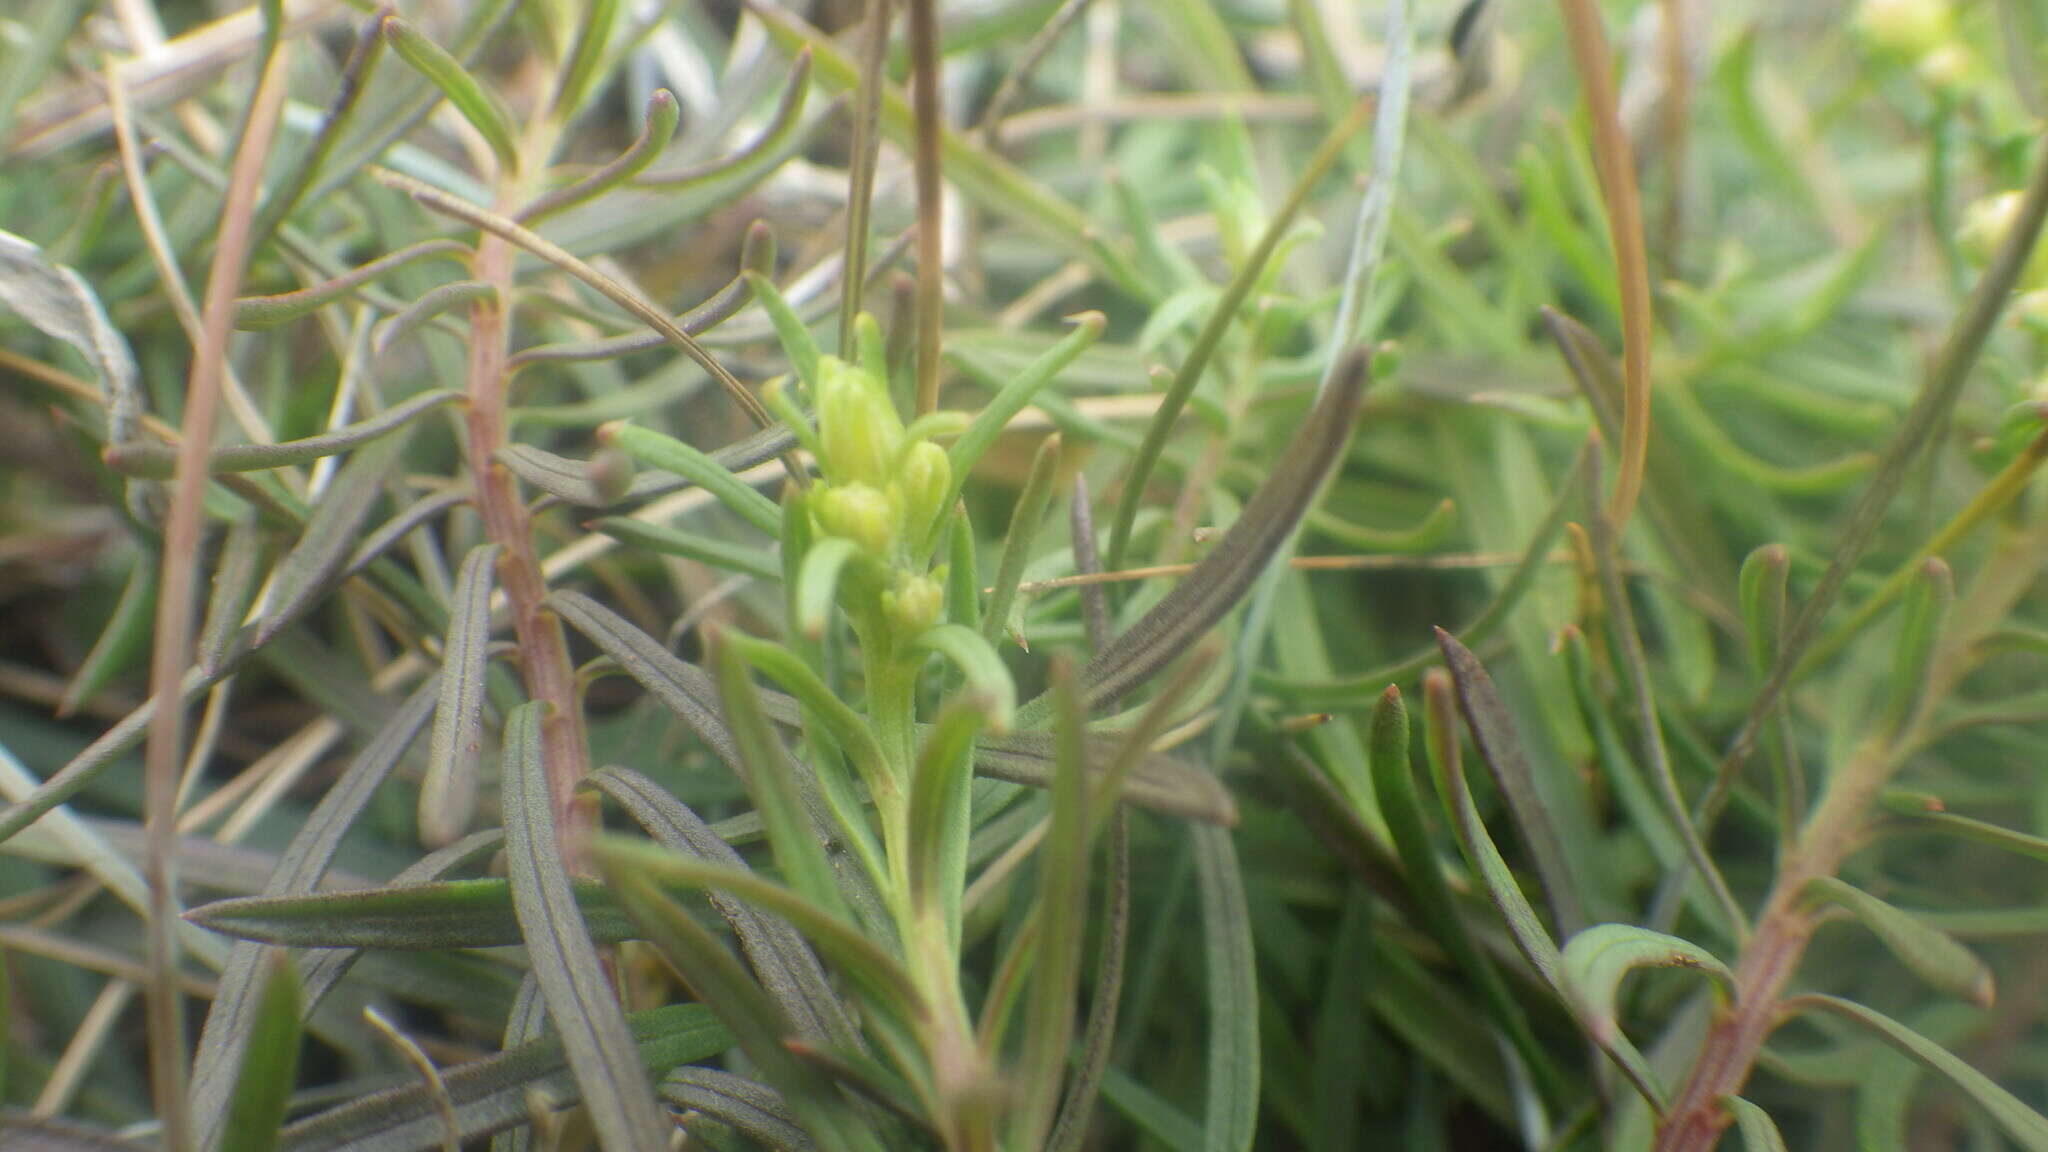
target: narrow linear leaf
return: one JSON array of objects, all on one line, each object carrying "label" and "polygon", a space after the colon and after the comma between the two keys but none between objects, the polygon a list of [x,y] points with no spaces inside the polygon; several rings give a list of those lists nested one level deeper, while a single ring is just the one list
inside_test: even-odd
[{"label": "narrow linear leaf", "polygon": [[711,863],[699,858],[675,854],[657,846],[616,837],[596,839],[592,851],[607,874],[631,871],[657,885],[718,891],[790,921],[815,947],[874,1003],[892,1008],[905,1024],[920,1020],[923,1010],[913,989],[915,985],[900,963],[848,920],[791,889],[765,879],[750,870]]},{"label": "narrow linear leaf", "polygon": [[772,1152],[809,1152],[813,1145],[777,1093],[772,1089],[726,1071],[712,1068],[690,1066],[674,1070],[657,1088],[665,1103],[699,1114],[728,1127]]},{"label": "narrow linear leaf", "polygon": [[1472,940],[1450,889],[1424,819],[1410,764],[1410,738],[1408,713],[1397,688],[1389,685],[1376,705],[1370,721],[1369,769],[1380,811],[1401,861],[1403,878],[1425,925],[1471,981],[1501,1030],[1553,1100],[1562,1088],[1550,1055],[1537,1040],[1520,1005],[1514,999],[1499,971]]},{"label": "narrow linear leaf", "polygon": [[253,640],[258,647],[268,642],[328,591],[331,580],[353,552],[362,525],[376,503],[408,437],[408,429],[402,427],[394,433],[374,440],[357,450],[341,468],[308,519],[299,541],[278,565],[273,577],[274,593],[270,610],[257,626]]},{"label": "narrow linear leaf", "polygon": [[1734,1118],[1747,1152],[1788,1152],[1786,1144],[1775,1123],[1763,1108],[1739,1096],[1723,1097],[1722,1103]]},{"label": "narrow linear leaf", "polygon": [[1081,1043],[1081,1058],[1067,1085],[1056,1124],[1045,1146],[1047,1152],[1071,1152],[1080,1147],[1108,1072],[1118,1009],[1121,1003],[1129,928],[1130,894],[1129,819],[1120,809],[1111,819],[1108,850],[1110,858],[1095,981]]},{"label": "narrow linear leaf", "polygon": [[1817,877],[1807,883],[1803,894],[1809,901],[1834,905],[1848,911],[1876,936],[1898,960],[1930,986],[1988,1009],[1996,999],[1996,982],[1989,968],[1972,951],[1941,930],[1835,877]]},{"label": "narrow linear leaf", "polygon": [[400,341],[435,318],[449,312],[481,301],[495,300],[497,293],[493,285],[480,280],[466,279],[439,285],[423,293],[400,311],[378,324],[372,342],[372,356],[381,358]]},{"label": "narrow linear leaf", "polygon": [[752,182],[748,177],[772,171],[795,143],[810,88],[811,54],[807,49],[796,52],[781,92],[766,125],[751,140],[734,151],[713,161],[662,172],[650,172],[640,176],[635,183],[644,186],[662,186],[674,194],[715,184],[725,186],[720,178],[731,177],[741,186]]},{"label": "narrow linear leaf", "polygon": [[749,272],[747,276],[750,287],[766,313],[797,377],[812,398],[817,398],[821,381],[819,348],[807,327],[768,275],[760,272]]},{"label": "narrow linear leaf", "polygon": [[[502,829],[492,828],[477,831],[455,843],[429,853],[391,878],[388,887],[398,887],[434,882],[495,854],[502,844]],[[318,1006],[364,954],[360,949],[325,949],[305,957],[301,970],[304,1002],[308,1012]]]},{"label": "narrow linear leaf", "polygon": [[[277,898],[313,893],[327,870],[343,838],[428,722],[436,692],[431,680],[414,691],[340,775],[292,838],[265,887],[266,896]],[[200,1035],[190,1083],[191,1117],[198,1145],[210,1148],[226,1124],[232,1079],[258,1020],[257,977],[266,949],[244,942],[231,950],[221,972],[221,980]],[[208,927],[190,912],[187,918]]]},{"label": "narrow linear leaf", "polygon": [[1086,710],[1097,712],[1149,679],[1203,637],[1248,590],[1272,554],[1290,537],[1348,443],[1367,382],[1367,355],[1356,350],[1285,448],[1272,474],[1246,504],[1236,521],[1200,562],[1158,604],[1090,661],[1083,671]]},{"label": "narrow linear leaf", "polygon": [[[1147,751],[1119,782],[1122,802],[1181,819],[1227,826],[1237,823],[1236,800],[1213,774],[1172,757]],[[1054,777],[1055,741],[1049,732],[1012,732],[1002,736],[984,736],[977,745],[975,759],[976,772],[982,776],[1043,789],[1050,788]],[[1085,760],[1098,785],[1105,779],[1098,766],[1114,764],[1119,752],[1119,743],[1091,735]]]},{"label": "narrow linear leaf", "polygon": [[[483,1059],[441,1069],[442,1081],[466,1141],[526,1122],[528,1092],[539,1092],[562,1106],[581,1100],[577,1079],[570,1073],[562,1039],[550,1036]],[[410,1084],[376,1093],[296,1122],[286,1128],[280,1146],[283,1152],[425,1152],[442,1147],[441,1123],[425,1085]],[[687,1003],[636,1013],[628,1017],[627,1057],[659,1076],[679,1065],[713,1056],[732,1046],[733,1036],[705,1006]]]},{"label": "narrow linear leaf", "polygon": [[212,578],[204,620],[196,645],[196,664],[201,670],[217,667],[246,615],[256,586],[261,545],[256,519],[245,515],[233,522],[228,528]]},{"label": "narrow linear leaf", "polygon": [[[1064,1067],[1072,1037],[1087,909],[1092,830],[1079,683],[1071,663],[1063,659],[1054,664],[1056,775],[1051,791],[1052,805],[1049,831],[1038,857],[1040,877],[1038,898],[1033,913],[1037,929],[1025,1015],[1025,1033],[1021,1055],[1023,1092],[1014,1129],[1017,1147],[1041,1148],[1055,1121]],[[1236,1026],[1213,1012],[1223,1006],[1212,991],[1211,1035]],[[1245,955],[1233,955],[1229,973],[1234,984],[1238,964],[1250,958],[1248,928],[1243,942]],[[1205,932],[1205,937],[1232,946],[1229,934]],[[1211,1091],[1215,1091],[1216,1045],[1212,1038]],[[1219,914],[1229,899],[1227,882],[1217,897]],[[1213,942],[1208,963],[1219,963]],[[1235,1123],[1234,1118],[1213,1123],[1211,1128]],[[1212,971],[1211,990],[1220,986]],[[1205,926],[1211,912],[1205,902]],[[1249,1089],[1256,1100],[1256,1084]]]},{"label": "narrow linear leaf", "polygon": [[408,245],[307,288],[277,295],[244,297],[237,300],[234,323],[238,330],[255,330],[276,326],[310,314],[326,304],[339,300],[388,273],[420,260],[433,257],[466,258],[471,252],[467,246],[453,240],[435,239]]},{"label": "narrow linear leaf", "polygon": [[631,180],[658,159],[674,135],[680,119],[680,105],[675,95],[665,88],[656,90],[649,98],[645,107],[641,132],[620,155],[575,182],[540,196],[519,213],[516,219],[529,224],[592,199]]},{"label": "narrow linear leaf", "polygon": [[822,637],[829,622],[831,610],[836,603],[839,582],[846,567],[862,554],[860,547],[852,538],[828,537],[812,544],[804,553],[791,594],[798,629],[807,638],[814,641]]},{"label": "narrow linear leaf", "polygon": [[815,826],[802,801],[797,768],[768,722],[748,673],[748,660],[743,650],[720,635],[715,658],[721,709],[746,768],[745,783],[760,815],[776,864],[792,888],[815,904],[837,915],[846,909]]},{"label": "narrow linear leaf", "polygon": [[221,1152],[269,1152],[276,1147],[291,1092],[295,1084],[302,1036],[299,980],[288,955],[273,952],[262,982],[249,1042],[245,1049],[220,1146]]},{"label": "narrow linear leaf", "polygon": [[1538,789],[1514,723],[1488,673],[1476,657],[1450,633],[1438,627],[1434,632],[1456,691],[1457,704],[1483,760],[1507,804],[1536,868],[1537,875],[1561,932],[1569,937],[1584,928],[1587,918],[1558,833]]},{"label": "narrow linear leaf", "polygon": [[736,959],[697,921],[660,891],[651,879],[630,869],[606,874],[622,901],[703,1004],[711,1005],[767,1081],[775,1085],[800,1122],[823,1147],[865,1152],[878,1146],[823,1073],[796,1057],[784,1043],[792,1028],[758,986],[750,981]]},{"label": "narrow linear leaf", "polygon": [[1344,118],[1329,132],[1302,169],[1282,206],[1271,216],[1257,244],[1233,274],[1172,379],[1123,483],[1123,491],[1111,522],[1106,561],[1111,570],[1119,567],[1152,471],[1206,367],[1254,286],[1262,279],[1314,187],[1336,162],[1349,139],[1366,125],[1376,102],[1358,99]]},{"label": "narrow linear leaf", "polygon": [[1782,1007],[1787,1014],[1809,1011],[1827,1012],[1868,1028],[1908,1057],[1945,1078],[1986,1111],[1997,1126],[2028,1152],[2048,1152],[2048,1118],[2026,1105],[2013,1094],[1935,1042],[1891,1018],[1858,1003],[1823,994],[1807,994],[1788,998]]},{"label": "narrow linear leaf", "polygon": [[[1459,844],[1491,902],[1500,913],[1518,949],[1540,978],[1572,1009],[1578,1007],[1564,976],[1564,957],[1521,888],[1480,817],[1463,772],[1453,712],[1458,706],[1450,674],[1432,668],[1423,680],[1428,755],[1439,795],[1449,812]],[[1619,1034],[1592,1037],[1657,1112],[1663,1111],[1663,1093],[1648,1062],[1630,1040]]]},{"label": "narrow linear leaf", "polygon": [[503,170],[509,173],[519,170],[518,147],[510,116],[456,58],[397,15],[384,15],[381,27],[387,41],[398,55],[430,81],[483,137],[490,146]]},{"label": "narrow linear leaf", "polygon": [[1013,418],[1032,402],[1034,396],[1099,339],[1108,322],[1102,312],[1090,311],[1070,316],[1066,321],[1073,330],[1030,362],[981,407],[949,450],[951,461],[951,482],[946,503],[949,507],[957,498],[974,466]]},{"label": "narrow linear leaf", "polygon": [[922,632],[911,641],[910,647],[939,654],[965,675],[967,685],[985,700],[988,733],[996,736],[1008,731],[1014,720],[1016,691],[1014,681],[1000,656],[983,636],[961,625],[948,623],[937,625]]},{"label": "narrow linear leaf", "polygon": [[782,576],[781,565],[773,555],[762,549],[732,543],[722,538],[690,532],[627,517],[612,516],[590,522],[589,527],[628,544],[663,554],[692,560],[714,567],[768,581],[779,581]]},{"label": "narrow linear leaf", "polygon": [[548,703],[533,700],[516,708],[506,721],[503,795],[507,872],[527,954],[603,1147],[609,1152],[626,1152],[665,1146],[672,1126],[654,1097],[644,1066],[634,1053],[630,1030],[582,919],[564,867],[542,751],[541,725]]},{"label": "narrow linear leaf", "polygon": [[458,572],[450,602],[450,623],[444,638],[440,690],[417,812],[420,837],[429,847],[438,848],[456,840],[466,831],[476,812],[483,737],[484,690],[488,664],[490,625],[490,598],[500,546],[492,542],[471,549]]},{"label": "narrow linear leaf", "polygon": [[[522,942],[509,881],[495,878],[392,885],[375,888],[304,895],[238,897],[209,903],[187,912],[186,918],[203,927],[245,940],[295,948],[353,948],[397,950],[504,947]],[[576,880],[570,884],[570,895],[592,939],[607,944],[631,938],[631,923],[600,885]]]},{"label": "narrow linear leaf", "polygon": [[971,698],[952,701],[924,737],[910,784],[908,833],[908,896],[921,914],[939,913],[956,948],[960,937],[961,899],[966,882],[968,844],[972,829],[972,751],[975,738],[989,721],[984,700]]},{"label": "narrow linear leaf", "polygon": [[[828,983],[811,945],[782,918],[761,913],[721,891],[707,890],[707,897],[731,927],[754,974],[803,1037],[856,1049],[859,1043],[852,1019]],[[672,851],[691,855],[735,871],[747,867],[738,853],[692,810],[647,777],[627,769],[607,767],[592,774],[589,783],[619,803],[658,842]]]},{"label": "narrow linear leaf", "polygon": [[780,513],[776,503],[746,484],[712,456],[671,437],[619,421],[599,429],[600,439],[616,445],[643,464],[675,473],[703,488],[731,510],[764,532],[774,536],[779,529]]},{"label": "narrow linear leaf", "polygon": [[34,1115],[28,1111],[9,1109],[0,1110],[0,1142],[11,1148],[19,1147],[28,1152],[150,1152],[155,1146],[123,1138],[111,1131],[73,1121]]},{"label": "narrow linear leaf", "polygon": [[1249,1152],[1257,1129],[1261,1072],[1257,975],[1249,914],[1235,848],[1228,830],[1200,824],[1191,830],[1200,896],[1209,1026],[1206,1091],[1202,1147],[1205,1152]]},{"label": "narrow linear leaf", "polygon": [[1563,948],[1561,972],[1567,989],[1576,998],[1580,1022],[1594,1032],[1596,1041],[1609,1042],[1619,1034],[1617,998],[1621,981],[1633,970],[1644,967],[1681,968],[1699,971],[1711,977],[1720,991],[1732,997],[1735,983],[1733,974],[1721,961],[1691,942],[1651,930],[1623,924],[1601,924],[1587,928],[1569,939]]},{"label": "narrow linear leaf", "polygon": [[[1011,626],[1011,615],[1019,584],[1037,534],[1046,517],[1062,453],[1062,438],[1057,433],[1046,438],[1036,452],[1023,486],[1011,511],[998,562],[997,574],[983,609],[981,635],[992,644]],[[1024,639],[1020,635],[1013,637],[1021,644]]]},{"label": "narrow linear leaf", "polygon": [[601,74],[600,67],[608,48],[619,7],[619,0],[591,0],[584,12],[562,70],[551,104],[552,114],[566,123],[583,110],[591,86]]}]

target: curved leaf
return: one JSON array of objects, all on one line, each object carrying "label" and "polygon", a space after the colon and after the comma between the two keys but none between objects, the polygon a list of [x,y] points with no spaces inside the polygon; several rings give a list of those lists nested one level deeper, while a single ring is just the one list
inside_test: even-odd
[{"label": "curved leaf", "polygon": [[1940,1045],[1893,1019],[1857,1003],[1820,993],[1789,997],[1782,1006],[1787,1013],[1817,1010],[1836,1015],[1868,1028],[1905,1055],[1946,1079],[1984,1109],[2003,1131],[2028,1152],[2048,1152],[2048,1119]]},{"label": "curved leaf", "polygon": [[276,1147],[290,1094],[295,1084],[302,1036],[300,1016],[300,984],[288,955],[274,952],[262,982],[251,1034],[243,1054],[240,1073],[229,1107],[219,1152],[268,1152]]},{"label": "curved leaf", "polygon": [[1561,973],[1569,994],[1574,998],[1581,1024],[1592,1032],[1596,1041],[1607,1044],[1619,1035],[1616,1003],[1620,982],[1634,969],[1645,967],[1684,968],[1702,972],[1713,978],[1718,989],[1732,996],[1735,976],[1721,961],[1691,942],[1644,928],[1621,924],[1599,924],[1575,934],[1563,947]]},{"label": "curved leaf", "polygon": [[1811,901],[1834,904],[1855,916],[1912,972],[1933,987],[1988,1008],[1997,997],[1993,973],[1973,952],[1939,929],[1835,877],[1816,877],[1807,884],[1803,894]]},{"label": "curved leaf", "polygon": [[715,457],[672,437],[627,423],[616,422],[599,429],[599,438],[614,444],[641,463],[675,473],[703,488],[731,510],[765,533],[775,535],[779,529],[780,513],[775,503],[740,479]]},{"label": "curved leaf", "polygon": [[1723,1104],[1735,1119],[1736,1126],[1742,1137],[1747,1152],[1787,1152],[1787,1147],[1773,1120],[1761,1107],[1739,1096],[1723,1097]]}]

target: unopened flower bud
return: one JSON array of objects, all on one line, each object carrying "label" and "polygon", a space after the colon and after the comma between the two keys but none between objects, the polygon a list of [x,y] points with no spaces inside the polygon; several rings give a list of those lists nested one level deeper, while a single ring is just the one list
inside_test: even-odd
[{"label": "unopened flower bud", "polygon": [[879,489],[862,483],[835,484],[815,495],[812,506],[819,526],[826,534],[851,539],[870,555],[883,556],[889,552],[897,538],[897,513],[887,495]]},{"label": "unopened flower bud", "polygon": [[1854,18],[1854,25],[1874,49],[1916,58],[1932,51],[1947,41],[1953,33],[1952,16],[1948,0],[1864,0]]},{"label": "unopened flower bud", "polygon": [[898,475],[905,512],[905,528],[912,540],[920,539],[944,510],[943,503],[950,485],[950,457],[946,451],[930,441],[920,441],[908,449]]},{"label": "unopened flower bud", "polygon": [[907,633],[919,632],[937,623],[944,612],[944,593],[941,583],[929,576],[899,572],[895,588],[883,592],[881,599],[884,611],[893,625]]},{"label": "unopened flower bud", "polygon": [[837,358],[827,357],[821,360],[818,403],[819,437],[824,458],[820,463],[828,478],[837,482],[854,482],[878,486],[886,482],[888,468],[903,440],[903,426],[890,401],[886,387],[881,380]]}]

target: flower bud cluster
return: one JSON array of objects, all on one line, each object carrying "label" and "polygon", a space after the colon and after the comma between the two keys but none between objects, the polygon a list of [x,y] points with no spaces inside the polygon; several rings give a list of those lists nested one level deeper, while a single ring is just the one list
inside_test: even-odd
[{"label": "flower bud cluster", "polygon": [[896,628],[915,632],[938,622],[945,612],[942,580],[926,570],[927,558],[917,554],[943,512],[952,479],[949,454],[939,445],[907,431],[890,398],[885,381],[867,369],[827,355],[820,360],[816,402],[820,481],[811,490],[808,507],[814,528],[822,535],[849,539],[887,574],[878,595],[880,609]]}]

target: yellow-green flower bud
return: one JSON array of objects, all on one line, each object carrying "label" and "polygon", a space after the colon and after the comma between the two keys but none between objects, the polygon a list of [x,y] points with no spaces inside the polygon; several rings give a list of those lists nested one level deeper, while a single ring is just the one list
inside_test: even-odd
[{"label": "yellow-green flower bud", "polygon": [[1965,91],[1975,79],[1977,72],[1975,58],[1966,43],[1956,40],[1939,46],[1922,57],[1915,71],[1919,79],[1931,89],[1958,95]]},{"label": "yellow-green flower bud", "polygon": [[887,555],[897,539],[897,510],[886,493],[867,484],[849,483],[832,486],[814,495],[812,506],[819,526],[826,534],[850,539],[871,555],[878,557]]},{"label": "yellow-green flower bud", "polygon": [[821,359],[818,404],[818,422],[822,454],[821,466],[829,480],[881,486],[888,478],[888,468],[902,442],[904,429],[881,380],[835,357]]},{"label": "yellow-green flower bud", "polygon": [[944,592],[941,584],[930,576],[918,575],[899,571],[895,588],[882,593],[881,600],[884,611],[892,625],[907,633],[919,632],[937,623],[944,612]]},{"label": "yellow-green flower bud", "polygon": [[944,511],[943,505],[950,483],[950,458],[946,451],[930,441],[919,441],[908,449],[899,472],[898,479],[903,497],[906,532],[912,540],[920,539],[930,526]]},{"label": "yellow-green flower bud", "polygon": [[[1988,263],[2005,241],[2017,220],[2023,193],[2012,191],[1977,200],[1966,208],[1957,235],[1958,244],[1965,254],[1980,263]],[[2021,276],[2020,286],[2025,289],[2048,285],[2048,245],[2037,244]]]},{"label": "yellow-green flower bud", "polygon": [[1948,0],[1863,0],[1854,18],[1854,25],[1874,49],[1916,58],[1934,50],[1953,35],[1952,14]]}]

